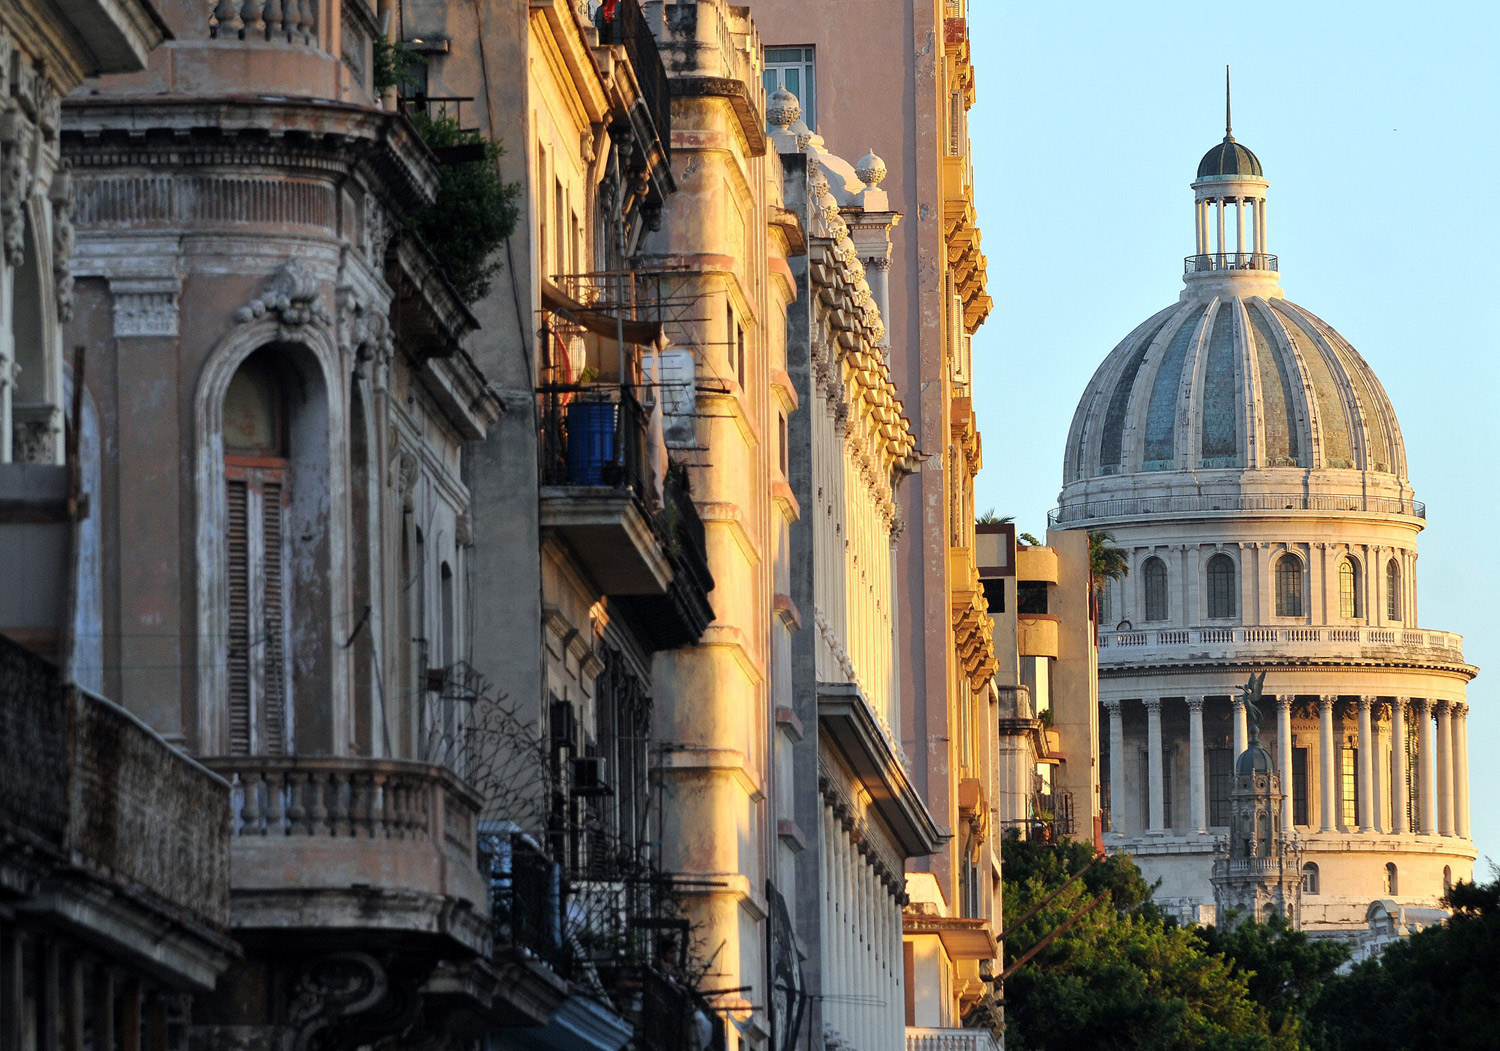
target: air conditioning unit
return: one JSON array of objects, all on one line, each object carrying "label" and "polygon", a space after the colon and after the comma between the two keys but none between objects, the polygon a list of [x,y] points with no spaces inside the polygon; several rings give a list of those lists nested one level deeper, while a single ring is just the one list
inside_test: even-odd
[{"label": "air conditioning unit", "polygon": [[580,756],[571,758],[571,794],[575,797],[603,797],[613,795],[613,788],[607,781],[607,773],[606,758],[599,756]]}]

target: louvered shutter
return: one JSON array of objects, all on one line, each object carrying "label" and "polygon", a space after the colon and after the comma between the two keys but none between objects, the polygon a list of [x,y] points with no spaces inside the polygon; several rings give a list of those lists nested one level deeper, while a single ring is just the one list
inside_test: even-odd
[{"label": "louvered shutter", "polygon": [[229,622],[228,665],[229,748],[232,754],[286,754],[290,706],[285,635],[288,617],[284,543],[286,506],[285,467],[241,464],[227,465]]}]

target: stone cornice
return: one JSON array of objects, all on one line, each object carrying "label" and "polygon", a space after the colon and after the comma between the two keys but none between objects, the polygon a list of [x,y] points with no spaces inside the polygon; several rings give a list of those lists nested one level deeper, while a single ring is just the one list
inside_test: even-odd
[{"label": "stone cornice", "polygon": [[669,78],[672,97],[695,98],[722,98],[728,101],[736,119],[736,124],[744,139],[749,155],[757,157],[764,155],[767,143],[763,119],[744,82],[736,78],[700,75],[676,75]]},{"label": "stone cornice", "polygon": [[154,97],[146,98],[85,97],[67,100],[63,108],[63,145],[69,162],[81,176],[141,168],[162,176],[174,168],[233,167],[282,169],[278,174],[314,175],[342,181],[353,168],[403,213],[417,210],[429,204],[437,190],[437,164],[406,118],[392,112],[349,104],[251,96],[189,97]]}]

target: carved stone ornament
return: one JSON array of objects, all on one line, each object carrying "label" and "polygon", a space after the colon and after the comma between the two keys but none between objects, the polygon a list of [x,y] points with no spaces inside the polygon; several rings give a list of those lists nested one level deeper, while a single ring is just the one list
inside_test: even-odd
[{"label": "carved stone ornament", "polygon": [[802,109],[796,95],[783,87],[778,87],[767,96],[766,107],[766,117],[768,125],[783,132],[801,117]]},{"label": "carved stone ornament", "polygon": [[467,548],[474,544],[474,537],[472,519],[469,514],[460,514],[456,517],[455,526],[455,541],[458,546]]},{"label": "carved stone ornament", "polygon": [[292,988],[286,1016],[294,1031],[292,1051],[350,1051],[361,1046],[380,1046],[390,1037],[406,1033],[419,1018],[422,1000],[415,981],[391,975],[384,964],[371,954],[350,951],[333,953],[306,964]]},{"label": "carved stone ornament", "polygon": [[258,319],[269,313],[277,316],[284,325],[301,326],[316,321],[331,325],[334,320],[318,300],[319,282],[298,259],[290,259],[283,263],[272,275],[261,294],[236,311],[233,316],[236,322],[245,323]]},{"label": "carved stone ornament", "polygon": [[0,247],[9,266],[19,268],[24,260],[25,202],[31,191],[30,159],[35,131],[16,107],[0,112]]},{"label": "carved stone ornament", "polygon": [[73,311],[73,278],[71,260],[75,242],[75,234],[72,218],[72,204],[71,179],[65,171],[60,171],[53,178],[49,196],[52,204],[52,229],[53,251],[52,265],[56,306],[59,320],[65,323],[71,320]]},{"label": "carved stone ornament", "polygon": [[875,188],[886,178],[888,171],[885,162],[871,150],[855,164],[855,173],[864,185],[870,188]]}]

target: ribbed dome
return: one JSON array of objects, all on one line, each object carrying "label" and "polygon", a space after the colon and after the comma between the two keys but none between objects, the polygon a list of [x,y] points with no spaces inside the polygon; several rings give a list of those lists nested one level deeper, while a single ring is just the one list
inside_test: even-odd
[{"label": "ribbed dome", "polygon": [[1262,178],[1264,174],[1261,163],[1253,152],[1230,137],[1226,139],[1209,150],[1200,161],[1197,171],[1197,178],[1215,176],[1234,176]]},{"label": "ribbed dome", "polygon": [[1235,773],[1241,776],[1272,772],[1274,768],[1271,755],[1256,742],[1240,754],[1236,761]]},{"label": "ribbed dome", "polygon": [[1406,477],[1406,459],[1395,413],[1379,381],[1359,353],[1328,324],[1287,299],[1224,294],[1190,298],[1154,315],[1123,340],[1098,368],[1075,413],[1066,457],[1065,484],[1105,476],[1226,469],[1353,469]]}]

